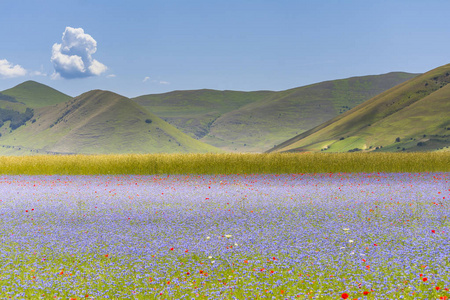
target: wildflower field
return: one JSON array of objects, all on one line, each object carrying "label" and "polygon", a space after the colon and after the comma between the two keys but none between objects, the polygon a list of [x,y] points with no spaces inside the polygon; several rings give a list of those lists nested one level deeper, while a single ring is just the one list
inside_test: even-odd
[{"label": "wildflower field", "polygon": [[361,173],[186,175],[99,175],[95,176],[43,175],[0,175],[0,262],[0,299],[448,299],[450,284],[449,238],[450,220],[450,172],[393,173]]}]

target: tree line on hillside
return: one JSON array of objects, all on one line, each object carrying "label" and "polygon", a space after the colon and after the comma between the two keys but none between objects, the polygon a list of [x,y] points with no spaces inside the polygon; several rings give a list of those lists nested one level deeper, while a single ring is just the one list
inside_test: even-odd
[{"label": "tree line on hillside", "polygon": [[11,130],[14,130],[23,125],[29,120],[33,117],[34,113],[33,109],[29,108],[26,108],[26,112],[22,113],[13,110],[5,109],[0,108],[0,127],[4,125],[4,122],[9,121],[11,121],[10,126]]},{"label": "tree line on hillside", "polygon": [[7,95],[0,93],[0,100],[11,102],[18,102],[15,98],[15,97]]}]

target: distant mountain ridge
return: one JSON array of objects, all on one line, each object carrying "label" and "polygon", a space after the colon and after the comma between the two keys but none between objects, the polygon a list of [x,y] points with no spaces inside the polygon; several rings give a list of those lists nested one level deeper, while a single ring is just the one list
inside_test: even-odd
[{"label": "distant mountain ridge", "polygon": [[248,104],[262,100],[277,92],[267,91],[244,92],[238,91],[225,91],[205,89],[195,90],[176,91],[160,94],[153,94],[140,96],[132,99],[134,101],[144,107],[154,112],[170,123],[179,128],[186,133],[197,139],[202,138],[209,133],[209,128],[214,121],[223,114],[232,111],[236,110]]},{"label": "distant mountain ridge", "polygon": [[243,152],[263,152],[297,134],[310,129],[348,110],[382,92],[418,75],[404,72],[393,72],[387,74],[357,77],[323,82],[278,92],[264,91],[247,92],[207,90],[179,91],[161,94],[146,95],[131,99],[153,112],[182,131],[197,139],[230,152],[238,151]]},{"label": "distant mountain ridge", "polygon": [[357,106],[351,110],[290,139],[267,151],[268,152],[302,152],[307,151],[340,152],[363,151],[431,151],[448,150],[450,146],[450,84],[450,64],[437,68],[409,80],[384,92]]},{"label": "distant mountain ridge", "polygon": [[162,94],[146,95],[132,99],[108,91],[94,90],[73,98],[45,85],[32,81],[28,81],[0,93],[5,96],[0,101],[0,126],[0,154],[11,155],[42,153],[149,153],[262,152],[288,139],[338,115],[346,115],[349,110],[371,97],[418,75],[402,72],[394,72],[386,74],[328,81],[279,92],[269,91],[242,92],[209,90],[177,91]]}]

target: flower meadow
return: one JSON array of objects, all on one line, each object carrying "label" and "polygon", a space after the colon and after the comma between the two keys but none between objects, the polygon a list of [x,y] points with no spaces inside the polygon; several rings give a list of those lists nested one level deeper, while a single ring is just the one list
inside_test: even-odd
[{"label": "flower meadow", "polygon": [[450,295],[450,246],[449,239],[450,219],[450,173],[321,173],[317,174],[156,175],[90,176],[53,175],[49,176],[4,175],[0,177],[0,299],[448,299]]}]

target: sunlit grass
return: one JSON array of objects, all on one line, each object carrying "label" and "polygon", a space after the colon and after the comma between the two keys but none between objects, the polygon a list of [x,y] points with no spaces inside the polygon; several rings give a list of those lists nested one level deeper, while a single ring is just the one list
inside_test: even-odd
[{"label": "sunlit grass", "polygon": [[54,174],[77,175],[120,174],[138,174],[142,175],[157,174],[264,174],[350,172],[446,172],[450,171],[450,152],[440,152],[436,153],[337,153],[329,154],[317,153],[295,154],[291,153],[249,154],[140,154],[118,155],[76,155],[10,156],[0,156],[0,173],[11,175],[17,174],[36,175]]}]

